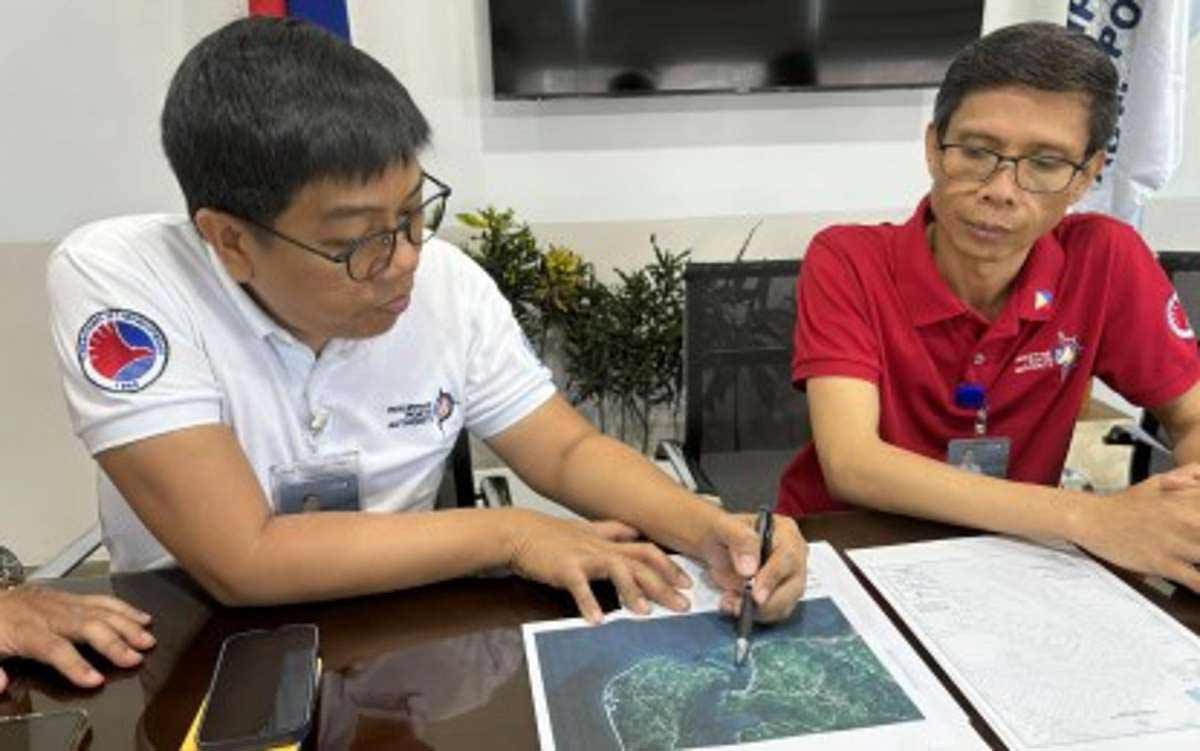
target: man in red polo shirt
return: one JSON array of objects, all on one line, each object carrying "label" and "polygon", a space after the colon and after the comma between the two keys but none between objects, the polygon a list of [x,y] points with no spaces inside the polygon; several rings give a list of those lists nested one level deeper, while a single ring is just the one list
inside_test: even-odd
[{"label": "man in red polo shirt", "polygon": [[[1126,568],[1169,576],[1200,592],[1200,473],[1187,463],[1200,461],[1200,359],[1194,333],[1169,281],[1136,231],[1121,222],[1096,214],[1065,215],[1099,175],[1118,115],[1117,74],[1107,55],[1086,37],[1053,24],[1029,23],[997,30],[965,48],[953,62],[939,91],[924,147],[933,187],[906,225],[836,226],[817,234],[807,252],[799,284],[793,380],[807,390],[815,440],[795,458],[781,481],[779,511],[799,515],[855,504],[1005,533],[1066,538]],[[1093,374],[1156,415],[1169,430],[1181,470],[1149,480],[1115,496],[1101,497],[1056,488],[1087,385]]]}]

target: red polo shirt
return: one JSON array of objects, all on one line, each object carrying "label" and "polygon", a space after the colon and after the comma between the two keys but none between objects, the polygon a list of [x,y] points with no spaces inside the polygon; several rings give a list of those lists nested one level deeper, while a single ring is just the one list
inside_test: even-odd
[{"label": "red polo shirt", "polygon": [[[958,298],[937,271],[925,229],[932,217],[926,198],[905,225],[835,226],[816,235],[805,257],[799,281],[793,376],[797,389],[814,376],[847,376],[872,382],[878,387],[880,402],[879,434],[886,442],[944,462],[949,439],[974,436],[975,411],[954,405],[955,386],[966,381],[985,385],[988,405],[988,434],[1011,438],[1010,479],[1051,485],[1058,482],[1088,381],[1095,374],[1133,403],[1153,408],[1180,396],[1200,378],[1200,364],[1195,337],[1173,287],[1140,236],[1127,225],[1098,214],[1072,214],[1036,242],[1013,285],[1013,291],[1002,314],[991,324]],[[778,511],[795,515],[844,508],[827,490],[812,443],[796,456],[781,480]]]}]

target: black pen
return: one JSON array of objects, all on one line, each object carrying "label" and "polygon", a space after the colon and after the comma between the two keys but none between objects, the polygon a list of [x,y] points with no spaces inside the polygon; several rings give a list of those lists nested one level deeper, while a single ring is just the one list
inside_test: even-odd
[{"label": "black pen", "polygon": [[[749,637],[754,618],[755,603],[752,596],[753,582],[753,576],[746,581],[743,589],[741,609],[737,627],[737,635],[735,655],[735,665],[740,666],[744,661],[749,651]],[[760,537],[760,568],[765,564],[771,552],[773,531],[773,516],[769,508],[764,507],[759,510],[755,526],[756,531]]]}]

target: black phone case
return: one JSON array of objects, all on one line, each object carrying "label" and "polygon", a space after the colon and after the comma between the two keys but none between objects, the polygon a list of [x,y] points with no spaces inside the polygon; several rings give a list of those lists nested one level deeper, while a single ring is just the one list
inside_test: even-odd
[{"label": "black phone case", "polygon": [[205,739],[206,717],[202,719],[197,736],[197,746],[203,751],[240,751],[301,742],[309,733],[312,723],[312,712],[315,702],[317,685],[319,680],[317,655],[319,646],[317,627],[313,624],[290,624],[271,630],[264,629],[240,632],[229,636],[223,641],[222,646],[206,697],[210,708],[222,677],[222,670],[245,671],[246,665],[228,666],[228,656],[239,646],[237,640],[264,639],[269,644],[271,638],[281,638],[288,630],[301,629],[311,632],[311,647],[307,663],[311,671],[310,680],[304,682],[306,697],[304,704],[306,708],[303,723],[292,727],[280,727],[277,732],[237,738]]}]

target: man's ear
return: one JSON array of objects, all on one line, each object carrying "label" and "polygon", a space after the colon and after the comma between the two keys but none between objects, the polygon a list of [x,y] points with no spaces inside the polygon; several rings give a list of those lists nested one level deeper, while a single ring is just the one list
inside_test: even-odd
[{"label": "man's ear", "polygon": [[925,133],[925,157],[928,173],[932,181],[937,181],[940,171],[939,167],[940,163],[940,159],[939,138],[935,124],[931,121],[927,126]]},{"label": "man's ear", "polygon": [[195,213],[194,222],[200,232],[214,249],[232,278],[239,283],[247,283],[254,278],[254,256],[252,252],[257,246],[244,223],[227,213],[215,209],[201,208]]},{"label": "man's ear", "polygon": [[1088,159],[1082,172],[1076,176],[1069,189],[1069,201],[1072,205],[1081,199],[1091,187],[1102,171],[1107,159],[1107,150],[1101,148]]}]

